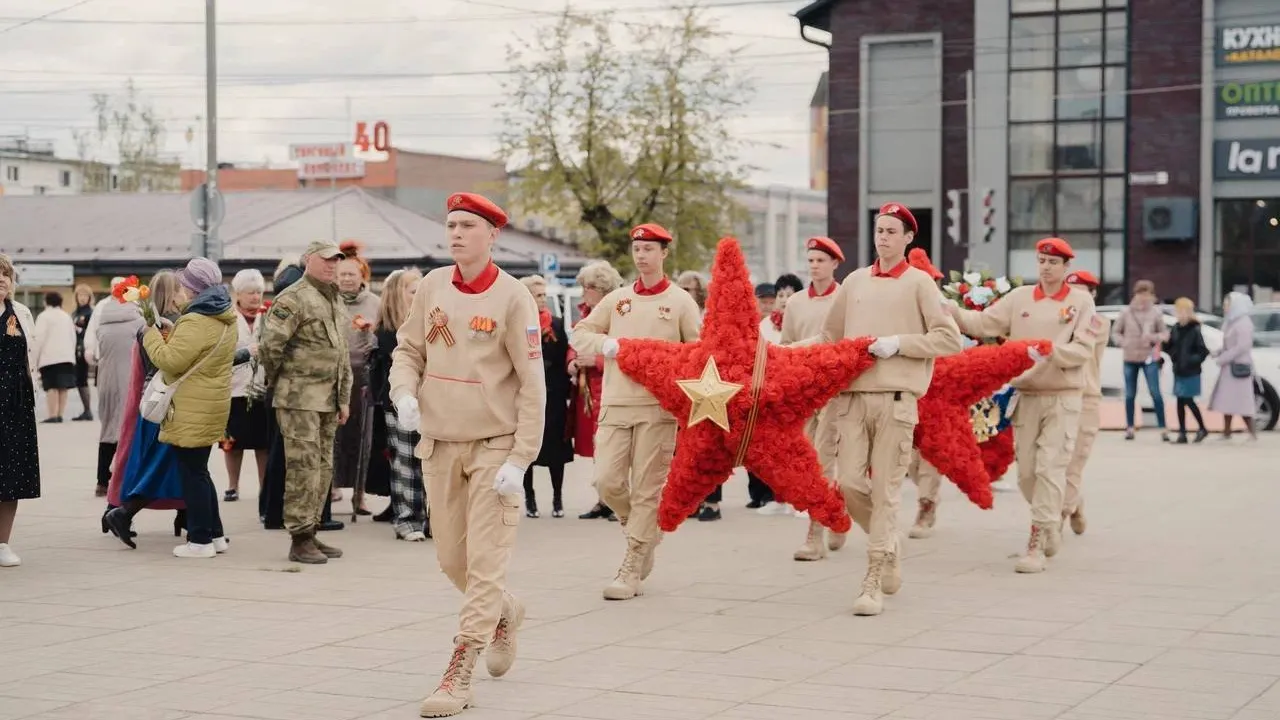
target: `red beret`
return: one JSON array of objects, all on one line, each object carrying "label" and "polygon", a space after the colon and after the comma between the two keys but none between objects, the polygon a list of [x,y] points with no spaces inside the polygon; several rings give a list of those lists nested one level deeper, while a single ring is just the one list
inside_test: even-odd
[{"label": "red beret", "polygon": [[920,248],[913,248],[908,254],[907,258],[910,265],[929,274],[932,279],[936,280],[944,277],[942,273],[933,265],[925,251]]},{"label": "red beret", "polygon": [[1087,270],[1077,270],[1067,275],[1066,280],[1067,284],[1082,285],[1092,288],[1098,288],[1100,283],[1099,279]]},{"label": "red beret", "polygon": [[485,219],[497,228],[502,228],[507,224],[508,218],[506,214],[499,206],[488,199],[478,194],[462,192],[451,195],[447,201],[448,211],[464,211],[478,216]]},{"label": "red beret", "polygon": [[1059,257],[1068,260],[1074,259],[1075,255],[1069,243],[1065,239],[1054,237],[1050,237],[1039,240],[1036,245],[1036,253]]},{"label": "red beret", "polygon": [[899,219],[904,225],[905,229],[909,230],[914,233],[918,233],[918,223],[908,208],[900,203],[891,202],[883,205],[880,209],[878,216],[890,216]]},{"label": "red beret", "polygon": [[840,262],[845,262],[845,257],[841,249],[838,244],[830,238],[821,236],[808,238],[806,245],[807,250],[818,250],[823,252]]},{"label": "red beret", "polygon": [[646,223],[637,226],[632,229],[630,234],[631,240],[640,240],[660,242],[665,245],[674,241],[668,230],[660,225],[653,223]]}]

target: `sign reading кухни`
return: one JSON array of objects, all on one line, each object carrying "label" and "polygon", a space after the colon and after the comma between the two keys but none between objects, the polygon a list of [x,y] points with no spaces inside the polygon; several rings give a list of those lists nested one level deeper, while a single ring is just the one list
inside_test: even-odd
[{"label": "sign reading \u043a\u0443\u0445\u043d\u0438", "polygon": [[1270,63],[1280,63],[1280,23],[1270,25],[1241,25],[1219,26],[1217,37],[1216,62],[1218,66]]},{"label": "sign reading \u043a\u0443\u0445\u043d\u0438", "polygon": [[1266,80],[1264,81],[1233,81],[1220,84],[1217,88],[1215,106],[1216,119],[1265,118],[1280,117],[1280,80]]}]

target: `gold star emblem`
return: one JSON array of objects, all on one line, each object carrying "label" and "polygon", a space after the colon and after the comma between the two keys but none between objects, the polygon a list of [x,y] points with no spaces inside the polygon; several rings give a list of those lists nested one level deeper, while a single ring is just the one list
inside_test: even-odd
[{"label": "gold star emblem", "polygon": [[700,379],[694,380],[677,380],[676,382],[692,402],[688,423],[689,428],[705,420],[709,420],[728,433],[730,429],[727,414],[727,404],[735,395],[743,389],[743,385],[725,382],[720,377],[714,356],[708,358]]}]

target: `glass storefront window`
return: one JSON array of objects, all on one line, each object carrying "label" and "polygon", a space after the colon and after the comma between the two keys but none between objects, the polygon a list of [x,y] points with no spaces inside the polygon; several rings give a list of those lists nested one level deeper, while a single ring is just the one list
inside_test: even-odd
[{"label": "glass storefront window", "polygon": [[1124,177],[1109,177],[1104,179],[1103,194],[1103,226],[1108,229],[1119,230],[1125,227],[1125,218],[1126,183]]},{"label": "glass storefront window", "polygon": [[1097,67],[1060,69],[1057,74],[1057,103],[1056,118],[1061,121],[1077,120],[1099,118],[1102,114],[1102,69]]},{"label": "glass storefront window", "polygon": [[1104,63],[1103,46],[1103,15],[1099,13],[1062,15],[1058,17],[1058,65],[1067,67],[1074,66],[1099,65]]},{"label": "glass storefront window", "polygon": [[1057,169],[1059,173],[1068,174],[1088,173],[1095,174],[1100,168],[1102,149],[1102,135],[1101,122],[1079,122],[1077,123],[1062,123],[1057,126],[1058,131],[1056,145]]},{"label": "glass storefront window", "polygon": [[1054,144],[1053,133],[1054,127],[1052,123],[1012,125],[1009,128],[1009,169],[1011,175],[1046,174],[1053,172],[1054,162]]},{"label": "glass storefront window", "polygon": [[1055,7],[1055,0],[1011,0],[1010,5],[1011,14],[1050,12],[1054,11]]},{"label": "glass storefront window", "polygon": [[1102,70],[1104,85],[1104,113],[1107,118],[1122,118],[1126,116],[1127,100],[1127,89],[1126,74],[1123,68],[1109,67]]},{"label": "glass storefront window", "polygon": [[1109,233],[1104,236],[1104,243],[1102,255],[1102,264],[1100,277],[1104,283],[1124,283],[1125,236],[1120,233]]},{"label": "glass storefront window", "polygon": [[1103,0],[1059,0],[1058,9],[1060,11],[1085,10],[1102,8]]},{"label": "glass storefront window", "polygon": [[1105,62],[1111,64],[1121,64],[1127,62],[1127,14],[1123,12],[1111,12],[1106,14],[1105,48]]},{"label": "glass storefront window", "polygon": [[1043,180],[1014,180],[1009,183],[1009,229],[1014,230],[1037,230],[1053,228],[1054,199],[1052,179]]},{"label": "glass storefront window", "polygon": [[1125,167],[1126,136],[1124,121],[1105,122],[1104,141],[1105,152],[1104,169],[1108,172],[1123,172]]},{"label": "glass storefront window", "polygon": [[1063,232],[1071,230],[1099,230],[1102,224],[1100,209],[1102,191],[1100,179],[1072,179],[1059,179],[1056,197],[1057,207],[1057,220],[1056,227]]},{"label": "glass storefront window", "polygon": [[1280,198],[1217,201],[1218,225],[1218,237],[1216,257],[1217,297],[1213,298],[1215,306],[1220,306],[1222,298],[1227,292],[1239,289],[1260,288],[1273,291],[1280,290]]},{"label": "glass storefront window", "polygon": [[1011,122],[1052,120],[1054,110],[1054,71],[1022,71],[1009,74],[1009,118]]},{"label": "glass storefront window", "polygon": [[1054,18],[1050,16],[1041,16],[1015,19],[1010,23],[1010,42],[1009,63],[1011,68],[1035,68],[1054,67]]}]

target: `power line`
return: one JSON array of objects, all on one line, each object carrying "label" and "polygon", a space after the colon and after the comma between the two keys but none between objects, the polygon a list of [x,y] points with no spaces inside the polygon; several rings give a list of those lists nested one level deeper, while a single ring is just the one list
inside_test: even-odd
[{"label": "power line", "polygon": [[[0,34],[4,34],[14,30],[34,23],[48,20],[54,16],[59,14],[87,4],[94,0],[81,0],[63,8],[57,9],[36,17],[26,18],[17,18],[17,24],[8,27],[0,30]],[[5,19],[3,20],[10,21],[15,19]]]}]

